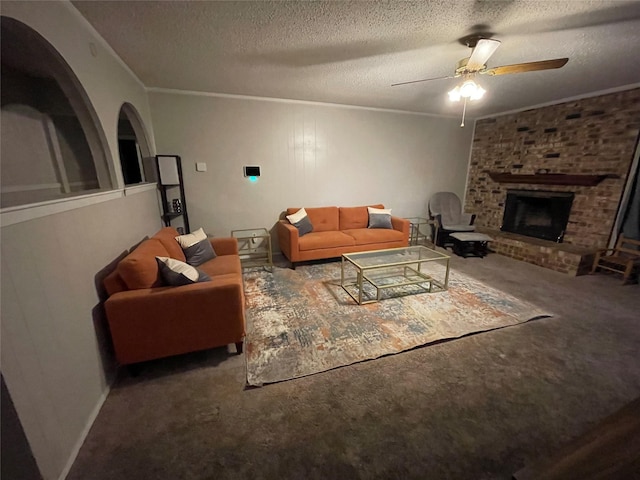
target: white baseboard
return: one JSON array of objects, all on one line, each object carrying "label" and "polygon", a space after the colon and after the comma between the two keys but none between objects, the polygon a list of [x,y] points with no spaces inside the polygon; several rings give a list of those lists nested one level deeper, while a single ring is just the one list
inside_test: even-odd
[{"label": "white baseboard", "polygon": [[58,480],[65,480],[76,459],[79,452],[83,444],[109,393],[110,393],[111,385],[107,385],[107,388],[100,398],[94,409],[91,413],[84,428],[73,449],[64,468],[58,478]]}]

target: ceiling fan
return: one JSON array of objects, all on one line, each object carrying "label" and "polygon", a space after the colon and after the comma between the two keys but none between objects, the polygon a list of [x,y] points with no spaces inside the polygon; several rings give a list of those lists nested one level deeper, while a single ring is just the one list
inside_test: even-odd
[{"label": "ceiling fan", "polygon": [[466,45],[473,49],[469,57],[461,59],[458,63],[453,76],[446,76],[423,79],[397,83],[390,86],[396,86],[422,82],[441,79],[454,78],[466,75],[479,74],[487,74],[492,76],[560,68],[568,62],[568,58],[562,58],[501,66],[491,68],[487,68],[486,63],[500,45],[500,41],[495,39],[472,37],[466,41]]},{"label": "ceiling fan", "polygon": [[464,126],[464,116],[467,100],[476,100],[482,97],[486,91],[473,80],[476,74],[493,76],[561,68],[568,62],[568,58],[562,58],[487,68],[486,63],[500,45],[501,41],[494,39],[474,36],[465,38],[465,44],[472,49],[471,55],[459,61],[453,75],[416,80],[392,84],[391,86],[397,86],[436,80],[463,77],[463,82],[448,93],[452,101],[464,100],[463,120],[461,126]]}]

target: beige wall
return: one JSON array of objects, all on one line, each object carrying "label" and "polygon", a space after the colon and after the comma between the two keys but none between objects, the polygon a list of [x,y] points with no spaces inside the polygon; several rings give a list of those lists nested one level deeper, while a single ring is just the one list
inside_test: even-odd
[{"label": "beige wall", "polygon": [[4,227],[1,232],[2,280],[2,370],[17,411],[39,467],[45,479],[56,479],[66,466],[107,392],[114,365],[107,346],[106,326],[101,315],[96,284],[100,272],[126,250],[159,228],[156,193],[152,190],[132,196]]},{"label": "beige wall", "polygon": [[[2,372],[26,435],[44,479],[58,479],[67,472],[108,390],[113,361],[109,355],[103,356],[106,337],[101,319],[96,281],[100,271],[130,247],[160,228],[156,190],[143,190],[133,195],[117,194],[117,199],[78,208],[86,199],[82,197],[64,202],[70,210],[16,223],[15,212],[2,211],[1,250],[1,317],[1,338]],[[122,178],[117,151],[117,122],[122,102],[129,102],[137,109],[146,125],[152,146],[153,138],[146,92],[134,77],[114,58],[70,4],[55,2],[3,2],[1,14],[19,20],[37,31],[59,51],[78,77],[94,107],[115,163],[112,167],[122,187]],[[91,55],[90,42],[94,43],[97,55]]]},{"label": "beige wall", "polygon": [[[187,206],[192,231],[202,226],[209,233],[217,236],[228,235],[232,229],[258,227],[271,228],[286,207],[331,205],[346,206],[382,203],[399,216],[422,216],[426,214],[429,195],[440,190],[453,190],[462,197],[464,193],[472,128],[460,129],[458,120],[324,105],[160,92],[149,92],[158,152],[164,154],[176,154],[182,156]],[[250,183],[243,175],[243,165],[260,165],[263,173],[257,183]],[[207,172],[195,172],[195,162],[207,162]]]}]

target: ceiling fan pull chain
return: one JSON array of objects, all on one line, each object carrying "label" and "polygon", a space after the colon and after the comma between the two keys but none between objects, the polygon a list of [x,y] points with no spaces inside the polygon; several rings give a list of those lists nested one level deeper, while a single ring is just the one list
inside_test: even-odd
[{"label": "ceiling fan pull chain", "polygon": [[466,111],[467,102],[467,98],[465,97],[464,96],[463,110],[462,117],[462,121],[460,127],[464,127],[464,122]]}]

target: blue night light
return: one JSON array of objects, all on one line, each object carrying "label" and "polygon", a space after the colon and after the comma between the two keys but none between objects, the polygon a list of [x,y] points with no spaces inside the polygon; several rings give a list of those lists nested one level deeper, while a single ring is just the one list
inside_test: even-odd
[{"label": "blue night light", "polygon": [[249,181],[253,183],[257,182],[258,178],[257,176],[249,176]]}]

